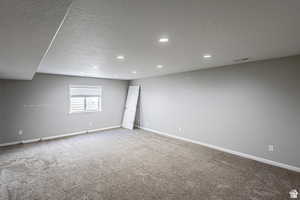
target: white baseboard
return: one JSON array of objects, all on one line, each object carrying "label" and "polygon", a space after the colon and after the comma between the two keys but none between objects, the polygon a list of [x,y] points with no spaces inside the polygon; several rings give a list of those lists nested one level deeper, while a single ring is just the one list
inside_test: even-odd
[{"label": "white baseboard", "polygon": [[17,142],[13,142],[0,144],[0,147],[10,146],[13,145],[22,144],[22,141],[15,141]]},{"label": "white baseboard", "polygon": [[34,139],[26,140],[22,141],[22,144],[25,144],[37,142],[41,141],[41,138],[38,138]]},{"label": "white baseboard", "polygon": [[89,133],[101,131],[113,129],[122,127],[120,126],[122,125],[116,125],[118,126],[114,126],[102,128],[89,130],[87,132]]},{"label": "white baseboard", "polygon": [[138,128],[151,132],[168,137],[177,139],[192,143],[201,145],[210,148],[228,153],[239,156],[245,158],[257,161],[262,163],[271,165],[282,168],[297,172],[300,172],[300,168],[295,166],[293,166],[286,164],[277,162],[263,158],[240,152],[224,148],[209,144],[186,138],[169,134],[161,131],[155,130],[149,128],[138,126]]},{"label": "white baseboard", "polygon": [[61,138],[74,136],[78,135],[85,134],[88,132],[86,131],[78,131],[80,132],[75,132],[67,134],[60,135],[54,136],[45,137],[41,138],[41,141],[45,141],[57,139]]},{"label": "white baseboard", "polygon": [[53,136],[46,137],[40,138],[29,139],[29,140],[18,141],[7,143],[0,144],[0,147],[4,147],[9,146],[20,144],[27,144],[41,141],[45,141],[57,139],[61,138],[74,136],[84,134],[101,131],[113,129],[122,127],[120,126],[122,125],[115,125],[117,126],[106,127],[97,129],[87,130],[76,132],[65,134]]}]

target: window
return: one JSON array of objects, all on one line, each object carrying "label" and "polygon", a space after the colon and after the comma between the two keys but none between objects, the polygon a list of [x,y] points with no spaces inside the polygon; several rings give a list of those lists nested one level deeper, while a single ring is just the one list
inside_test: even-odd
[{"label": "window", "polygon": [[70,91],[70,113],[94,112],[98,112],[101,111],[101,95],[102,91],[100,86],[77,86],[71,85],[69,89]]}]

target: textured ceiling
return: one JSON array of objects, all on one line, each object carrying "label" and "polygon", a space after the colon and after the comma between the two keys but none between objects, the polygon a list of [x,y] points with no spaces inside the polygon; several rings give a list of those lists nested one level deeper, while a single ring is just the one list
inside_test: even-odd
[{"label": "textured ceiling", "polygon": [[[1,0],[10,4],[17,3],[17,16],[1,6],[0,11],[1,35],[0,39],[8,49],[1,48],[0,66],[9,66],[17,73],[28,73],[27,77],[31,77],[40,61],[38,72],[45,73],[123,79],[134,79],[211,67],[221,66],[236,63],[232,60],[248,57],[252,61],[300,54],[300,11],[300,0],[294,0],[187,0],[74,0],[63,24],[44,58],[41,57],[48,47],[50,39],[57,28],[66,10],[69,0],[47,0],[39,1],[29,0]],[[160,36],[167,36],[170,40],[169,44],[160,45],[157,41]],[[123,61],[119,61],[114,58],[120,54],[125,55],[126,59]],[[207,53],[212,54],[211,60],[205,60],[201,57]],[[155,67],[159,64],[163,65],[162,70]],[[26,7],[27,13],[21,8]],[[26,2],[31,5],[23,6]],[[6,30],[1,29],[6,25]],[[2,16],[8,18],[3,20]],[[136,71],[135,75],[132,71]]]},{"label": "textured ceiling", "polygon": [[0,79],[32,79],[32,78],[36,71],[42,58],[62,20],[72,0],[0,0],[0,42],[1,46],[0,51]]},{"label": "textured ceiling", "polygon": [[[128,79],[132,79],[225,65],[234,63],[233,60],[248,57],[252,60],[259,60],[300,54],[300,42],[299,38],[300,32],[300,1],[296,0],[221,0],[109,0],[74,0],[71,10],[47,55],[40,66],[39,72],[59,74]],[[165,35],[171,39],[168,45],[158,45],[157,38]],[[202,59],[204,53],[209,53],[214,56],[209,62]],[[114,58],[121,53],[127,57],[122,63]],[[162,69],[155,68],[159,64],[165,65]],[[130,73],[136,70],[136,74]],[[94,69],[95,65],[99,69]]]}]

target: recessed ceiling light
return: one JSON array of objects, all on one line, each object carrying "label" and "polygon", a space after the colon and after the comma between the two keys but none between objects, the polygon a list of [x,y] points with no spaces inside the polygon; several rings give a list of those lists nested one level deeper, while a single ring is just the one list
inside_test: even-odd
[{"label": "recessed ceiling light", "polygon": [[159,69],[163,68],[163,65],[157,65],[156,67]]},{"label": "recessed ceiling light", "polygon": [[133,75],[134,74],[138,73],[136,71],[132,71]]},{"label": "recessed ceiling light", "polygon": [[166,43],[170,40],[168,39],[169,38],[163,37],[159,39],[159,42],[162,43]]},{"label": "recessed ceiling light", "polygon": [[213,56],[209,54],[205,54],[204,53],[203,58],[207,58],[205,59],[210,58]]},{"label": "recessed ceiling light", "polygon": [[126,57],[122,55],[118,55],[116,58],[119,60],[124,60],[125,58]]}]

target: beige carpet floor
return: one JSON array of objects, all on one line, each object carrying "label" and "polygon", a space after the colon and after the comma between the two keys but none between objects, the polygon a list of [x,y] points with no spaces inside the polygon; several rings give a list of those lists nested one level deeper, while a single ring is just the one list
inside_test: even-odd
[{"label": "beige carpet floor", "polygon": [[110,131],[73,137],[51,141],[3,148],[0,149],[0,200],[7,200],[135,200],[148,200],[152,199],[169,200],[282,200],[288,199],[288,192],[293,188],[300,188],[300,174],[214,150],[198,145],[164,137],[140,130],[131,131],[122,129],[116,129]]}]

